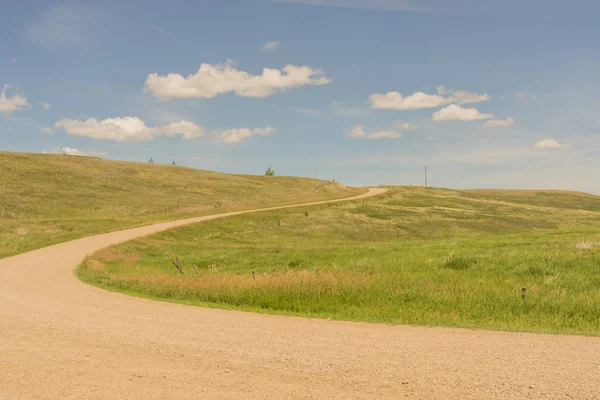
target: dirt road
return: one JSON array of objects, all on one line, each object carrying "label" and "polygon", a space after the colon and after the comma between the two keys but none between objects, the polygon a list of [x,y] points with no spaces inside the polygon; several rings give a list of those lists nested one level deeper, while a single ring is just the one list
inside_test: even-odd
[{"label": "dirt road", "polygon": [[[379,325],[272,316],[191,307],[151,301],[108,292],[78,282],[72,271],[86,255],[109,245],[188,223],[217,218],[213,216],[139,228],[81,239],[34,251],[0,261],[0,399],[211,399],[228,398],[243,399],[300,398],[335,399],[363,398],[474,399],[497,398],[600,399],[600,338],[578,337]],[[379,189],[372,189],[367,195],[379,194]]]}]

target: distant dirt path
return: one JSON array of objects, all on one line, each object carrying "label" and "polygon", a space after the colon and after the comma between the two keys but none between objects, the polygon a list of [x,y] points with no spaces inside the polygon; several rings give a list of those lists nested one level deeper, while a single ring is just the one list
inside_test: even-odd
[{"label": "distant dirt path", "polygon": [[[242,213],[238,212],[160,224],[90,237],[41,249],[0,261],[0,399],[217,399],[224,398],[243,399],[302,398],[331,399],[416,398],[421,399],[546,398],[600,399],[600,338],[593,338],[383,325],[273,316],[193,307],[152,301],[109,292],[78,282],[72,271],[86,255],[109,245],[177,226]],[[381,193],[382,189],[372,189],[364,197]]]}]

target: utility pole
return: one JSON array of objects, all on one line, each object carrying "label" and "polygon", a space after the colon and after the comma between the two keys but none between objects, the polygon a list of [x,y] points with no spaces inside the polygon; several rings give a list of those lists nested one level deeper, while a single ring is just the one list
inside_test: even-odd
[{"label": "utility pole", "polygon": [[427,165],[425,165],[425,188],[429,187],[428,186],[427,179]]}]

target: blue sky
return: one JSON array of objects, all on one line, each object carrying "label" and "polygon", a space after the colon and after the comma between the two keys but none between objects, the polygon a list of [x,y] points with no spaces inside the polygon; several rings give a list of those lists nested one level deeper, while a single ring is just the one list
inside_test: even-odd
[{"label": "blue sky", "polygon": [[580,190],[600,194],[600,127],[600,3],[595,1],[376,0],[176,1],[19,1],[0,4],[0,151],[57,152],[62,147],[79,154],[97,155],[110,159],[171,163],[231,173],[263,173],[269,164],[281,175],[316,176],[352,185],[383,184],[422,184],[424,164],[429,166],[429,183],[439,187],[468,188],[547,188]]}]

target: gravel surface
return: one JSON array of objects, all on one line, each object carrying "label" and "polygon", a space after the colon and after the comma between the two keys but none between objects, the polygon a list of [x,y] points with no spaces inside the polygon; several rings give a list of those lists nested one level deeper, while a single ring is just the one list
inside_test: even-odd
[{"label": "gravel surface", "polygon": [[[331,321],[207,309],[140,299],[87,286],[76,279],[72,271],[87,255],[109,245],[177,226],[237,214],[230,213],[138,228],[80,239],[0,260],[0,399],[213,399],[228,398],[244,399],[299,398],[334,399],[414,398],[419,399],[563,399],[600,399],[600,338],[401,326]],[[383,189],[372,189],[365,196],[381,193]]]}]

